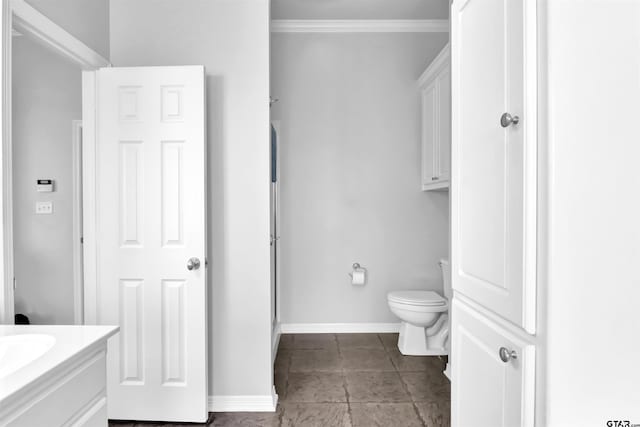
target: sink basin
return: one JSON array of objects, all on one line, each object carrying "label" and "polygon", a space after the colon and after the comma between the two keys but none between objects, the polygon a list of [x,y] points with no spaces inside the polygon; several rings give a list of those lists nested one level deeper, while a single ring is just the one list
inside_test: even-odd
[{"label": "sink basin", "polygon": [[17,335],[0,336],[0,379],[5,377],[22,368],[46,353],[54,345],[56,340],[53,336],[44,334],[23,334]]}]

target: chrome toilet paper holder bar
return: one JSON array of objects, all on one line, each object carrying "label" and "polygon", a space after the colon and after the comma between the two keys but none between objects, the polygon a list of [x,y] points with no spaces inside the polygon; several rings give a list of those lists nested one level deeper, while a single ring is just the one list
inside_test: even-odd
[{"label": "chrome toilet paper holder bar", "polygon": [[[361,266],[358,262],[352,264],[353,271],[360,271],[358,270],[366,271],[366,269],[362,267]],[[352,273],[348,273],[349,277],[351,277],[353,280],[353,275]]]}]

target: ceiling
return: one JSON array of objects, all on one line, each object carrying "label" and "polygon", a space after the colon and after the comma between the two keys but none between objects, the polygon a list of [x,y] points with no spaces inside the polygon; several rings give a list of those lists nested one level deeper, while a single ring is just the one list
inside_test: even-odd
[{"label": "ceiling", "polygon": [[272,0],[271,13],[273,19],[448,19],[449,0]]}]

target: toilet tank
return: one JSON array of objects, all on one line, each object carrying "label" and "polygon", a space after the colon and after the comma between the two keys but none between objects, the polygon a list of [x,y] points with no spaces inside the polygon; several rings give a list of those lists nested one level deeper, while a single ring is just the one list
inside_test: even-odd
[{"label": "toilet tank", "polygon": [[451,300],[452,298],[451,274],[449,261],[445,259],[441,259],[439,263],[441,270],[443,278],[443,292],[446,299]]}]

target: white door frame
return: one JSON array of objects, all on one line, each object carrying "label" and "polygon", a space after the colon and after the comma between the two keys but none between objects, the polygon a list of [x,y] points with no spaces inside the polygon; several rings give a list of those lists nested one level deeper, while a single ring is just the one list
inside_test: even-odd
[{"label": "white door frame", "polygon": [[[11,90],[12,84],[11,65],[12,49],[12,29],[79,65],[83,70],[90,71],[109,66],[109,61],[87,46],[23,0],[3,0],[0,23],[0,33],[2,37],[2,85],[0,85],[1,111],[0,131],[2,135],[2,150],[0,154],[0,177],[2,189],[2,201],[0,201],[0,211],[2,215],[2,226],[0,230],[0,237],[3,243],[0,249],[0,273],[3,285],[0,294],[0,324],[14,324],[14,298],[13,231],[12,164],[12,118],[11,113],[12,103]],[[86,175],[86,164],[82,167]]]},{"label": "white door frame", "polygon": [[[276,207],[276,234],[276,238],[280,239],[281,217],[280,203],[281,199],[280,194],[280,165],[281,155],[280,157],[282,143],[281,132],[281,120],[272,120],[271,123],[276,133],[277,142],[276,161],[277,168],[276,169],[277,178],[276,183],[275,201]],[[274,267],[276,271],[275,279],[275,290],[276,294],[275,303],[276,307],[275,316],[276,327],[279,327],[281,318],[281,305],[280,278],[280,247],[279,242],[276,242],[276,248],[275,252],[276,260]]]},{"label": "white door frame", "polygon": [[82,137],[83,146],[82,153],[83,159],[82,166],[83,204],[82,208],[83,214],[83,300],[84,315],[84,324],[97,324],[97,262],[98,252],[96,239],[98,218],[97,201],[98,197],[97,178],[97,105],[97,90],[96,71],[82,71],[82,114],[83,118]]},{"label": "white door frame", "polygon": [[[270,251],[272,275],[272,285],[275,296],[274,300],[275,306],[274,319],[272,319],[272,362],[275,363],[281,332],[281,303],[280,280],[280,232],[280,177],[280,163],[281,137],[280,133],[281,127],[281,120],[271,120],[271,125],[275,131],[277,144],[276,149],[276,179],[275,192],[270,181],[270,196],[271,200],[270,213],[270,231],[273,245],[275,245],[275,250]],[[273,220],[273,216],[274,210],[276,215],[275,224],[275,235],[271,226]],[[275,263],[273,258],[275,254]]]},{"label": "white door frame", "polygon": [[83,231],[82,222],[83,215],[82,204],[82,193],[83,189],[82,182],[82,120],[73,120],[71,128],[72,132],[72,212],[73,219],[72,230],[73,241],[72,248],[74,300],[74,323],[78,325],[84,324],[83,280],[83,276],[82,229]]}]

